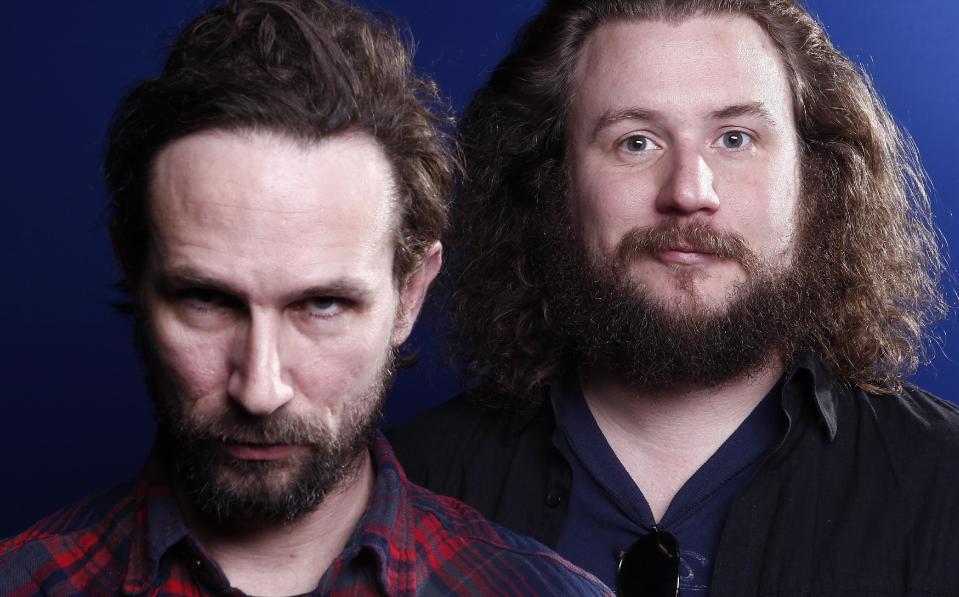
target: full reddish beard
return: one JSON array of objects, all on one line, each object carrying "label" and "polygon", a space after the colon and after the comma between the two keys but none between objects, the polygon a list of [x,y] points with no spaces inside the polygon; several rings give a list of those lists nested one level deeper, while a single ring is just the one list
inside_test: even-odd
[{"label": "full reddish beard", "polygon": [[[577,365],[602,369],[632,385],[654,391],[713,386],[749,374],[778,354],[788,360],[806,332],[806,318],[810,317],[807,279],[800,263],[774,269],[749,250],[744,240],[736,235],[718,233],[703,225],[683,226],[671,221],[654,227],[629,231],[612,255],[593,255],[570,226],[564,226],[565,233],[546,235],[544,264],[549,295],[549,315]],[[730,291],[726,305],[708,308],[701,300],[683,301],[683,309],[651,295],[641,282],[630,277],[629,266],[636,258],[649,258],[679,239],[690,246],[739,263],[745,279]],[[684,288],[695,293],[693,281]]]}]

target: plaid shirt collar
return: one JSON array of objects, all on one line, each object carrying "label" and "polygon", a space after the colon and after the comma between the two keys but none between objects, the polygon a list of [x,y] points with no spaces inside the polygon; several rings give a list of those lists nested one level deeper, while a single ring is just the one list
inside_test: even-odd
[{"label": "plaid shirt collar", "polygon": [[[371,448],[376,476],[374,488],[368,507],[343,551],[333,562],[321,581],[316,593],[323,594],[325,588],[331,588],[339,575],[355,573],[377,578],[385,594],[403,593],[418,586],[415,543],[408,482],[383,434],[378,433]],[[136,511],[128,564],[122,592],[134,596],[158,585],[161,562],[166,557],[185,559],[180,565],[204,568],[213,576],[212,581],[226,589],[230,586],[226,577],[190,532],[176,499],[169,473],[157,457],[153,456],[146,464],[136,484]],[[375,575],[369,569],[368,560],[356,558],[365,551],[372,554],[376,568]],[[363,570],[355,570],[362,563]]]}]

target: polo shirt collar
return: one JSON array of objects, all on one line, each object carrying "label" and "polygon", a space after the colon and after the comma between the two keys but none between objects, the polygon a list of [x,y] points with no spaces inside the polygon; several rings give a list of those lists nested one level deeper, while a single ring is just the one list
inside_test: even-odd
[{"label": "polo shirt collar", "polygon": [[[811,349],[800,353],[785,375],[782,393],[784,410],[787,409],[794,395],[798,405],[808,401],[808,394],[812,394],[817,413],[824,424],[830,441],[834,440],[838,430],[837,403],[840,391],[835,381],[835,377],[825,366],[817,355]],[[560,395],[563,381],[554,376],[543,383],[540,389],[542,393],[541,400],[551,404],[553,414],[557,414],[557,406],[553,403],[556,395]],[[510,433],[516,433],[528,424],[535,414],[536,410],[513,418]]]}]

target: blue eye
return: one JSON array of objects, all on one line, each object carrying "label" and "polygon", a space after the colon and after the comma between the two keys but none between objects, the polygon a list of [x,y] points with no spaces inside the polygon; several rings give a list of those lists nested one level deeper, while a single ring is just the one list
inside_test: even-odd
[{"label": "blue eye", "polygon": [[331,317],[337,314],[342,307],[342,301],[334,297],[317,297],[306,300],[306,306],[310,316],[322,318],[327,317]]},{"label": "blue eye", "polygon": [[647,137],[643,135],[632,135],[624,139],[620,144],[621,148],[630,153],[641,153],[660,148],[657,144]]},{"label": "blue eye", "polygon": [[720,139],[722,146],[727,149],[741,149],[748,146],[752,143],[752,138],[749,134],[742,131],[730,131],[723,134]]}]

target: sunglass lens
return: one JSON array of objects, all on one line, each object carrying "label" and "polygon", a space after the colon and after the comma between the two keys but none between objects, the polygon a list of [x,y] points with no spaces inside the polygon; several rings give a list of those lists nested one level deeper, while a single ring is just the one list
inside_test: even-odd
[{"label": "sunglass lens", "polygon": [[669,533],[655,529],[652,533],[641,538],[631,545],[620,561],[617,579],[618,596],[623,597],[676,597],[678,593],[679,567],[679,549],[677,540]]}]

